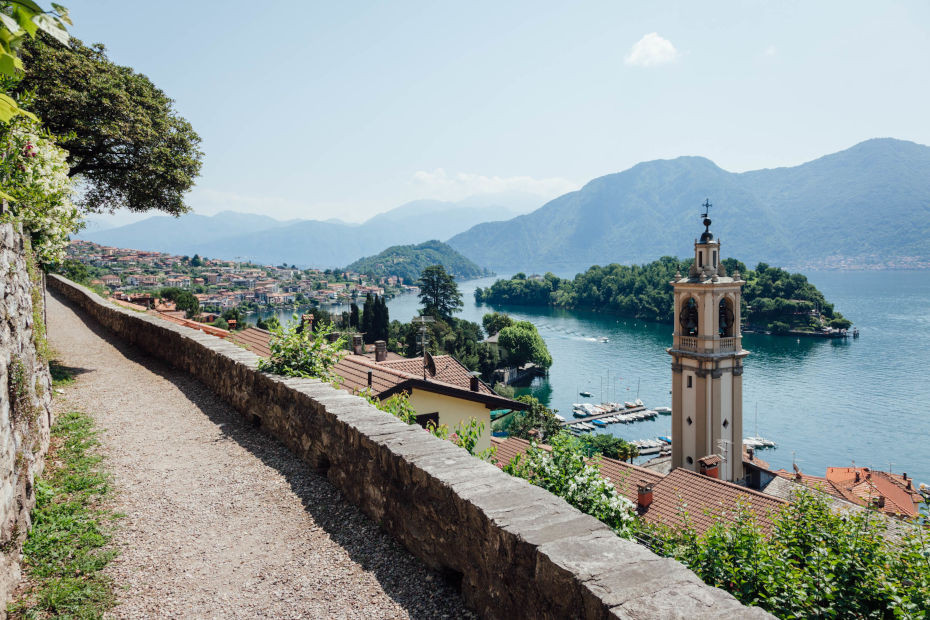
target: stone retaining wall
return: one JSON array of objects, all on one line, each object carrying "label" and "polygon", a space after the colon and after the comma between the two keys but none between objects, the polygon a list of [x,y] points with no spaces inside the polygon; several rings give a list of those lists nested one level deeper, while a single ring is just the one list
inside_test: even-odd
[{"label": "stone retaining wall", "polygon": [[20,577],[19,563],[22,544],[31,522],[30,513],[35,504],[35,478],[43,471],[45,455],[49,445],[50,409],[50,379],[47,361],[42,356],[44,325],[41,273],[27,262],[28,245],[18,225],[3,222],[0,226],[0,268],[3,278],[0,330],[0,454],[0,604],[0,615]]},{"label": "stone retaining wall", "polygon": [[731,595],[706,585],[678,562],[657,556],[633,542],[620,539],[603,524],[542,489],[512,477],[446,441],[442,441],[375,408],[363,400],[315,380],[286,378],[257,371],[258,356],[227,341],[112,305],[85,288],[53,274],[48,285],[122,339],[196,377],[244,415],[255,421],[311,466],[322,473],[352,501],[428,565],[459,581],[466,603],[486,618],[538,617],[543,618],[769,618],[759,609],[742,607]]}]

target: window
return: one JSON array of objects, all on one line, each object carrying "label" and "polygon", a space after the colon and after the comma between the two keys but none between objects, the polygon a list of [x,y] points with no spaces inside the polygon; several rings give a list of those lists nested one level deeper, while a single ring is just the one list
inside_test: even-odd
[{"label": "window", "polygon": [[699,251],[698,260],[698,267],[703,267],[703,252],[701,251]]},{"label": "window", "polygon": [[726,428],[727,428],[729,424],[728,420],[725,419],[722,424],[723,427]]},{"label": "window", "polygon": [[687,380],[687,386],[688,388],[692,388],[693,386],[693,377],[692,375],[688,375]]},{"label": "window", "polygon": [[686,459],[686,460],[689,465],[694,463],[692,462],[694,462],[692,457],[690,456],[689,455]]},{"label": "window", "polygon": [[693,424],[693,422],[689,415],[686,420],[688,424],[689,425]]},{"label": "window", "polygon": [[713,257],[713,267],[716,268],[717,266],[717,255],[716,251],[713,251],[712,255]]},{"label": "window", "polygon": [[416,421],[422,428],[427,429],[429,424],[432,423],[437,427],[439,423],[439,417],[438,412],[434,412],[416,416]]}]

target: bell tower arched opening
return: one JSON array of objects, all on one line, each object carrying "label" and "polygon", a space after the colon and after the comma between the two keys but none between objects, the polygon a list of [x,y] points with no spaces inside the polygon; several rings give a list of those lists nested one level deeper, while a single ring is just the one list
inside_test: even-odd
[{"label": "bell tower arched opening", "polygon": [[679,319],[682,335],[691,337],[699,335],[699,319],[698,304],[694,297],[691,297],[683,304]]},{"label": "bell tower arched opening", "polygon": [[734,328],[733,326],[735,318],[732,301],[729,297],[725,297],[719,301],[718,310],[718,331],[720,337],[732,337],[734,334]]}]

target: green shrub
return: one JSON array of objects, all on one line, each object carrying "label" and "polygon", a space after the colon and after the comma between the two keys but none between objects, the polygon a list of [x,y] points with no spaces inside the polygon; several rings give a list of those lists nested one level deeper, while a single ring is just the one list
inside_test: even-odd
[{"label": "green shrub", "polygon": [[315,331],[302,329],[298,316],[294,315],[293,319],[288,326],[273,329],[270,344],[271,354],[269,358],[259,360],[258,369],[285,376],[296,377],[319,378],[328,382],[338,384],[340,379],[333,369],[341,357],[345,339],[341,337],[330,343],[329,334],[333,332],[332,324],[322,325]]}]

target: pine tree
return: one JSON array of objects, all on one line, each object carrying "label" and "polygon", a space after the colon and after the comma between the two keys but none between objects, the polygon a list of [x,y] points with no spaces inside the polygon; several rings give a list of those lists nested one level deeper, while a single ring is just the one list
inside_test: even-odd
[{"label": "pine tree", "polygon": [[374,309],[374,301],[372,295],[368,293],[365,300],[360,325],[360,330],[364,335],[364,340],[366,343],[370,343],[374,342],[373,333]]}]

